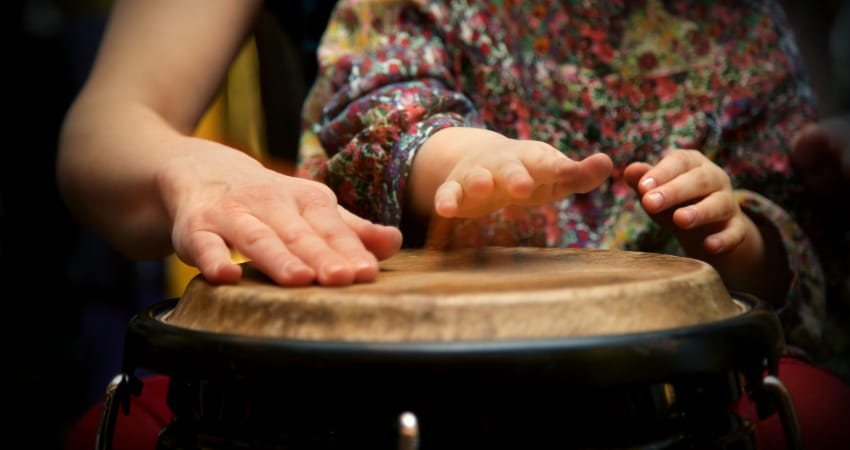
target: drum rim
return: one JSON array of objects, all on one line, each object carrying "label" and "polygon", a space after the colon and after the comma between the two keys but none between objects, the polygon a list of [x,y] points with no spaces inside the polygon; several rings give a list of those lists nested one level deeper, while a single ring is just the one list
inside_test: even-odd
[{"label": "drum rim", "polygon": [[554,377],[560,381],[599,385],[627,382],[645,382],[669,377],[671,373],[683,375],[738,370],[758,378],[764,370],[773,371],[786,346],[778,317],[763,301],[747,293],[733,292],[732,297],[747,304],[751,309],[739,315],[707,323],[668,329],[582,337],[472,341],[383,342],[298,340],[224,334],[185,328],[166,323],[161,317],[176,306],[178,299],[173,298],[148,306],[132,318],[125,334],[124,372],[142,369],[167,375],[217,379],[260,378],[286,379],[293,382],[380,383],[426,378],[434,380],[446,377],[454,382],[480,383],[483,378],[496,382],[508,382],[532,375],[536,379]]}]

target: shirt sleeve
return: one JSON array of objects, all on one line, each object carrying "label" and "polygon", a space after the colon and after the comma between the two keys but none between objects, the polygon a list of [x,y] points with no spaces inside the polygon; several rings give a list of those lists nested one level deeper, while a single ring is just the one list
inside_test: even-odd
[{"label": "shirt sleeve", "polygon": [[785,250],[786,263],[791,278],[784,302],[776,307],[776,312],[779,317],[785,331],[787,341],[802,348],[815,348],[823,333],[822,326],[826,312],[825,282],[821,265],[806,234],[796,221],[782,208],[764,196],[748,190],[736,190],[736,196],[744,211],[762,225],[772,226],[778,234]]},{"label": "shirt sleeve", "polygon": [[744,66],[742,73],[758,79],[757,88],[747,92],[733,86],[724,90],[720,109],[716,116],[718,132],[716,136],[717,163],[727,171],[735,188],[738,201],[742,208],[758,225],[773,227],[782,240],[784,255],[791,278],[785,297],[774,301],[788,341],[801,347],[814,348],[818,346],[823,334],[822,328],[826,314],[826,295],[824,275],[815,247],[801,225],[807,221],[810,214],[803,185],[790,163],[789,153],[791,138],[808,123],[816,120],[815,100],[804,64],[782,10],[771,2],[762,5],[762,23],[773,25],[754,26],[745,42],[770,50],[769,64],[749,65],[730,57],[729,71]]},{"label": "shirt sleeve", "polygon": [[319,49],[320,73],[305,103],[302,141],[300,146],[298,175],[324,182],[335,191],[341,205],[360,216],[387,225],[400,226],[410,165],[417,149],[434,132],[449,126],[482,126],[471,100],[455,90],[449,66],[454,63],[435,25],[441,15],[438,6],[428,10],[414,2],[397,1],[371,2],[341,1],[334,12]]}]

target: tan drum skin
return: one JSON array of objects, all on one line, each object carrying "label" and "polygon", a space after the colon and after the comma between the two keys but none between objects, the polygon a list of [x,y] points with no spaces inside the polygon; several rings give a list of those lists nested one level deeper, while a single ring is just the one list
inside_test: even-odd
[{"label": "tan drum skin", "polygon": [[693,259],[661,254],[614,250],[513,247],[509,248],[494,247],[445,251],[405,249],[383,262],[375,282],[339,287],[284,287],[275,284],[246,262],[242,281],[232,285],[212,285],[199,275],[191,280],[176,306],[163,320],[172,325],[210,332],[281,339],[389,342],[528,339],[575,337],[661,330],[707,323],[742,314],[746,306],[732,298],[715,270],[707,263]]}]

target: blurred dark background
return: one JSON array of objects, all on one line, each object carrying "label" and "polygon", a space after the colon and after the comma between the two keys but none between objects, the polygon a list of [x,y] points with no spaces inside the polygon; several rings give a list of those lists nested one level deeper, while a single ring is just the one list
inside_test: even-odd
[{"label": "blurred dark background", "polygon": [[[95,233],[77,223],[64,206],[57,191],[54,175],[58,133],[65,111],[84,82],[96,53],[112,1],[106,0],[15,0],[2,3],[5,85],[4,154],[0,210],[0,257],[6,321],[4,334],[11,357],[5,365],[11,394],[13,426],[8,428],[23,448],[60,449],[66,434],[84,411],[101,399],[109,381],[120,371],[124,332],[132,316],[141,309],[166,298],[164,283],[164,261],[132,261],[114,251]],[[268,119],[292,126],[268,127],[268,151],[280,159],[293,160],[297,142],[298,108],[315,73],[314,52],[333,2],[325,0],[269,2],[256,28],[257,52],[263,60],[262,84],[286,75],[293,80],[264,87],[271,94],[263,104]]]},{"label": "blurred dark background", "polygon": [[[132,262],[113,251],[99,236],[78,224],[68,213],[57,194],[54,177],[54,162],[59,127],[65,111],[89,72],[111,3],[105,0],[14,0],[3,3],[5,106],[3,133],[4,154],[0,206],[0,258],[4,295],[6,352],[11,353],[4,372],[10,379],[12,427],[7,429],[27,448],[58,448],[74,420],[101,397],[109,380],[119,371],[124,329],[134,313],[163,298],[163,262]],[[790,19],[798,31],[803,52],[811,70],[823,115],[849,114],[850,98],[850,1],[802,2],[784,1]],[[289,18],[290,23],[275,23],[261,32],[269,38],[259,51],[276,53],[275,37],[285,30],[303,78],[295,87],[295,96],[303,95],[316,70],[311,57],[331,1],[276,2],[275,7],[288,9],[290,13],[271,16]],[[271,127],[267,137],[273,148],[291,148],[292,130]],[[265,103],[266,115],[292,114],[292,104]],[[273,78],[288,70],[279,63],[266,65],[265,78]],[[280,158],[291,158],[293,154],[282,151]]]}]

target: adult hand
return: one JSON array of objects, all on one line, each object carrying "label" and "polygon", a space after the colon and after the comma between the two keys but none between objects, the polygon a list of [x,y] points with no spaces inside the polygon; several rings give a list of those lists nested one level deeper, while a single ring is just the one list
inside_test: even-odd
[{"label": "adult hand", "polygon": [[401,232],[396,228],[378,225],[358,217],[339,206],[333,193],[327,186],[314,181],[288,176],[262,166],[258,161],[243,153],[216,143],[196,138],[186,138],[181,145],[203,147],[203,151],[184,151],[161,171],[157,181],[164,204],[173,221],[172,242],[177,255],[186,263],[198,267],[205,278],[214,283],[233,283],[241,277],[241,267],[231,261],[231,249],[236,250],[275,282],[284,285],[303,285],[315,282],[324,285],[341,285],[372,280],[378,272],[378,260],[389,257],[401,247]]}]

